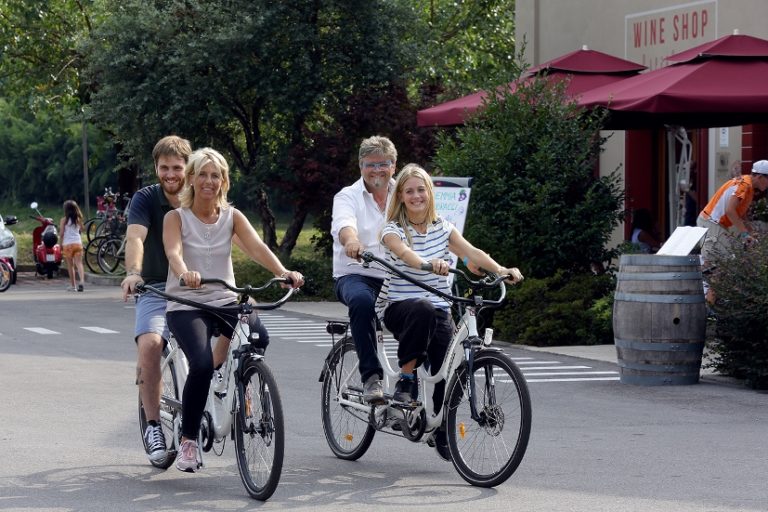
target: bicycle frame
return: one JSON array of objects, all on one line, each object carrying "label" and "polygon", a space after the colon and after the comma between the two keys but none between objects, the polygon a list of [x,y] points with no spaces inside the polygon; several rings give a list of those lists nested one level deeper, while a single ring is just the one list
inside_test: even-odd
[{"label": "bicycle frame", "polygon": [[[464,313],[458,323],[442,364],[437,373],[433,375],[422,365],[417,368],[419,395],[422,399],[420,405],[412,410],[390,403],[383,407],[376,407],[343,397],[339,397],[339,404],[373,415],[372,420],[378,425],[386,424],[387,416],[392,415],[398,419],[407,420],[409,416],[415,414],[420,415],[423,409],[426,419],[425,432],[435,431],[442,423],[446,408],[441,407],[439,412],[435,413],[432,401],[427,399],[433,395],[436,384],[444,380],[447,386],[451,378],[462,364],[466,363],[469,374],[472,374],[473,362],[473,346],[490,346],[493,336],[493,330],[487,327],[481,340],[477,326],[477,308],[483,304],[482,296],[476,296],[466,305]],[[389,361],[389,355],[383,341],[383,332],[377,331],[377,357],[383,370],[383,384],[385,389],[390,391],[394,389],[394,384],[399,378],[399,369],[393,369]],[[483,421],[477,411],[473,378],[469,380],[467,390],[472,418],[476,421]],[[501,297],[505,297],[506,291],[502,280],[497,280],[501,290]],[[374,256],[370,261],[383,262]],[[457,297],[445,296],[449,300]],[[342,387],[349,387],[347,381]],[[356,370],[351,376],[357,375]]]}]

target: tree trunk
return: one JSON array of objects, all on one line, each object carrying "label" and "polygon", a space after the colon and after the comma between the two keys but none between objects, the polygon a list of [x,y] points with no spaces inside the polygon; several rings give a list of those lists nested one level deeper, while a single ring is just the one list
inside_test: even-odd
[{"label": "tree trunk", "polygon": [[281,259],[288,259],[296,245],[297,241],[307,217],[308,214],[307,209],[301,206],[297,206],[293,216],[279,247],[279,252]]},{"label": "tree trunk", "polygon": [[262,187],[258,187],[256,191],[257,203],[257,208],[262,220],[262,236],[265,243],[271,250],[275,251],[277,248],[276,228],[275,217],[269,205],[269,201],[266,192]]}]

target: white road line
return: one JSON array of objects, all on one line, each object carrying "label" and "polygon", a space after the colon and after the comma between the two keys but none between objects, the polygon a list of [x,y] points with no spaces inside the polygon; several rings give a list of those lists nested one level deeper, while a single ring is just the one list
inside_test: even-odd
[{"label": "white road line", "polygon": [[580,369],[590,369],[590,366],[583,366],[578,365],[574,366],[552,366],[530,367],[523,367],[520,369],[524,371],[541,370],[557,370],[561,369],[565,370]]},{"label": "white road line", "polygon": [[535,383],[546,382],[572,382],[595,381],[616,381],[620,380],[618,376],[614,377],[605,377],[583,378],[574,378],[552,379],[526,379],[527,382]]},{"label": "white road line", "polygon": [[41,335],[45,335],[62,334],[59,332],[50,330],[45,328],[39,327],[25,327],[24,329]]},{"label": "white road line", "polygon": [[101,334],[119,334],[119,331],[116,331],[100,327],[94,326],[82,326],[79,328],[86,330]]},{"label": "white road line", "polygon": [[546,361],[534,360],[532,361],[521,361],[517,364],[519,365],[538,364],[563,364],[559,361]]},{"label": "white road line", "polygon": [[614,371],[585,371],[583,372],[552,372],[530,373],[524,373],[526,378],[531,377],[558,376],[561,375],[618,375],[618,372]]}]

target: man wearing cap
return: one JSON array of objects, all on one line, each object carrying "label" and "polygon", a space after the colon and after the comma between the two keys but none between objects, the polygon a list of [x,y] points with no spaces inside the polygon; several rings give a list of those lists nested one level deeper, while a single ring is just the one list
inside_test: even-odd
[{"label": "man wearing cap", "polygon": [[701,252],[704,262],[704,270],[708,269],[713,260],[728,254],[734,239],[741,240],[747,242],[751,241],[750,230],[745,219],[748,209],[752,202],[755,188],[761,191],[768,189],[768,159],[754,162],[751,174],[738,176],[729,180],[720,187],[697,218],[697,226],[707,228],[707,233]]}]

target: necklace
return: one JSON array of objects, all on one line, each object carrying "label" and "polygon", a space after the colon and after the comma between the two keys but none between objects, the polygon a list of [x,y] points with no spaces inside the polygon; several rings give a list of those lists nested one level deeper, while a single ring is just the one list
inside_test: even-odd
[{"label": "necklace", "polygon": [[427,222],[426,218],[424,221],[420,222],[415,222],[408,218],[409,223],[414,226],[422,226],[426,224]]}]

